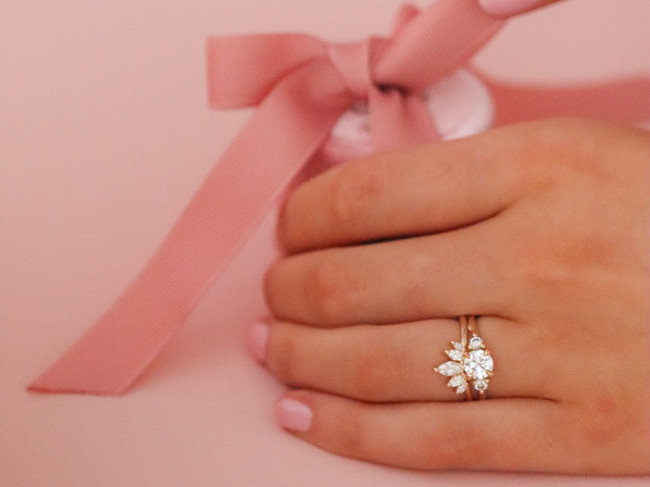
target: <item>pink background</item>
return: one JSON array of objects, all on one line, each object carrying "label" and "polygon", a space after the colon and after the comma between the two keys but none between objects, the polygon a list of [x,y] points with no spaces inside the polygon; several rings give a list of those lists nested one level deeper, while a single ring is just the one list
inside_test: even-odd
[{"label": "pink background", "polygon": [[[131,393],[120,399],[77,396],[48,396],[27,393],[24,388],[102,313],[145,262],[244,119],[245,113],[214,113],[207,110],[204,65],[204,40],[208,35],[270,31],[303,30],[334,40],[347,40],[387,31],[398,0],[285,0],[281,3],[263,0],[114,0],[110,2],[4,0],[0,17],[0,391],[0,485],[13,486],[414,486],[457,485],[488,479],[500,485],[519,485],[523,477],[531,485],[610,485],[611,480],[487,474],[421,473],[397,470],[336,457],[305,444],[278,430],[272,421],[272,405],[283,389],[245,355],[243,339],[247,325],[264,312],[259,280],[273,253],[268,246],[271,217],[230,268],[226,279],[212,289],[184,329]],[[576,0],[512,22],[476,61],[488,71],[508,78],[557,81],[590,79],[650,70],[647,61],[649,2],[645,0]],[[644,479],[624,479],[616,485],[646,485]]]}]

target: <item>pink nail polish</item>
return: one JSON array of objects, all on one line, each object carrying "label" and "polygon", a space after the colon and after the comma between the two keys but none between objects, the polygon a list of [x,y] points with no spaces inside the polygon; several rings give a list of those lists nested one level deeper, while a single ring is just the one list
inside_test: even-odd
[{"label": "pink nail polish", "polygon": [[277,402],[275,409],[275,416],[276,420],[281,427],[287,430],[304,433],[310,429],[312,421],[313,415],[312,411],[303,403],[291,398],[283,398]]},{"label": "pink nail polish", "polygon": [[249,331],[247,339],[247,347],[249,352],[255,360],[262,364],[266,363],[267,345],[269,333],[269,324],[263,321],[258,321],[252,325]]},{"label": "pink nail polish", "polygon": [[525,12],[539,6],[543,3],[543,0],[479,0],[480,5],[486,13],[496,16],[505,17]]}]

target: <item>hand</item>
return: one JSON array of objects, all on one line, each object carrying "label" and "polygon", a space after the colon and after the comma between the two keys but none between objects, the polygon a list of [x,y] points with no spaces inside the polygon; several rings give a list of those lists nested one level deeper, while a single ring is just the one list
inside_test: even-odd
[{"label": "hand", "polygon": [[[650,310],[649,139],[646,131],[577,120],[552,120],[502,128],[474,137],[375,156],[335,168],[299,187],[285,205],[280,222],[280,237],[289,255],[275,264],[267,274],[266,295],[273,316],[270,325],[256,324],[251,333],[251,350],[279,380],[295,389],[277,403],[278,422],[300,438],[337,454],[392,465],[421,469],[479,469],[601,474],[650,474],[650,364],[648,359]],[[433,368],[446,360],[443,351],[450,341],[459,341],[459,315],[478,315],[481,334],[494,357],[495,369],[486,401],[464,402]]]}]

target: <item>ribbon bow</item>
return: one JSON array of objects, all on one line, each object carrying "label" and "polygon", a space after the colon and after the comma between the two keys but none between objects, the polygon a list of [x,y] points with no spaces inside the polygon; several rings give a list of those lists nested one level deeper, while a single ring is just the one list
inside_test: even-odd
[{"label": "ribbon bow", "polygon": [[[261,219],[328,137],[332,128],[345,111],[360,100],[368,102],[372,149],[379,150],[438,138],[435,128],[420,93],[464,64],[502,27],[503,21],[486,15],[475,0],[440,0],[422,12],[407,6],[399,10],[394,34],[391,39],[375,38],[352,44],[328,44],[307,35],[266,35],[211,38],[208,42],[209,93],[211,106],[218,109],[254,106],[258,108],[209,175],[159,249],[129,288],[94,326],[29,388],[46,392],[79,392],[112,395],[125,393],[186,320],[196,301],[223,271]],[[511,88],[491,83],[499,101],[508,104]],[[537,96],[540,92],[534,89],[518,95]],[[520,109],[516,118],[526,118]]]}]

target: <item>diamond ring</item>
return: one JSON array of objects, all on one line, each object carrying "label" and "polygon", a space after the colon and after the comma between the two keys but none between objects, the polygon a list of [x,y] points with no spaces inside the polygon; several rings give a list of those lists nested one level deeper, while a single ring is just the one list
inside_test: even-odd
[{"label": "diamond ring", "polygon": [[493,376],[494,364],[490,351],[486,348],[482,339],[478,333],[478,324],[475,316],[462,316],[458,318],[461,329],[461,342],[451,342],[451,347],[444,351],[450,360],[440,365],[434,369],[437,373],[450,378],[448,382],[449,387],[455,388],[457,394],[465,394],[467,399],[471,401],[473,397],[470,384],[477,393],[479,399],[485,399],[490,380]]}]

